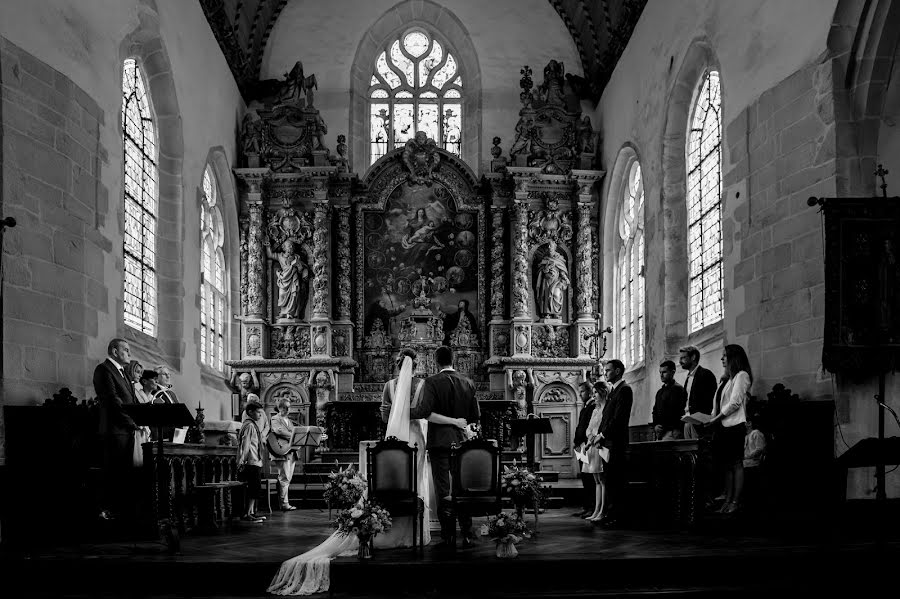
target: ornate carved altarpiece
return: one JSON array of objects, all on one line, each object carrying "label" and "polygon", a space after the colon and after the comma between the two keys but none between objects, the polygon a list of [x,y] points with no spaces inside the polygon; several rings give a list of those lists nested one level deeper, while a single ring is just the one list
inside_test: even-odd
[{"label": "ornate carved altarpiece", "polygon": [[377,436],[382,426],[378,412],[383,383],[394,375],[394,360],[402,346],[417,350],[419,377],[434,373],[433,350],[442,344],[453,346],[457,368],[476,381],[485,431],[514,450],[516,442],[509,437],[509,420],[530,411],[551,418],[554,433],[545,437],[539,457],[544,466],[566,473],[577,473],[571,451],[578,385],[601,358],[596,269],[598,240],[596,186],[605,174],[595,168],[598,139],[564,79],[564,65],[551,60],[542,83],[533,89],[528,68],[523,69],[521,118],[509,158],[501,156],[500,139],[495,137],[490,171],[479,179],[471,168],[421,133],[377,161],[362,179],[349,172],[344,142],[338,140],[336,156],[324,144],[325,125],[307,93],[308,78],[297,72],[278,85],[268,84],[268,97],[252,103],[242,131],[243,166],[234,170],[241,184],[241,358],[227,363],[239,371],[255,370],[260,379],[260,397],[268,407],[284,395],[305,411],[303,420],[322,424],[329,432],[329,450],[350,452],[364,435]]}]

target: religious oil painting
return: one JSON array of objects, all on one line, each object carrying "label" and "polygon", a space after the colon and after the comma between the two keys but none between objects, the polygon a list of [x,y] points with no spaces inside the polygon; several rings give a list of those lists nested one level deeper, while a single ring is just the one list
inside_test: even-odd
[{"label": "religious oil painting", "polygon": [[429,186],[404,183],[396,188],[387,199],[384,212],[368,212],[364,219],[365,266],[364,275],[366,313],[365,328],[367,335],[375,319],[380,319],[385,331],[393,338],[398,333],[391,324],[415,311],[429,310],[437,316],[453,315],[464,299],[472,311],[477,305],[478,265],[477,222],[476,213],[459,210],[449,190],[438,181]]}]

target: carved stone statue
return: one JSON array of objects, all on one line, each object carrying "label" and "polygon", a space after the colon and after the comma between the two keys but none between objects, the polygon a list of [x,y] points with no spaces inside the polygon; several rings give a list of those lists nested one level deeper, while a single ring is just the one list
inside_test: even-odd
[{"label": "carved stone statue", "polygon": [[563,256],[558,253],[555,241],[551,240],[548,243],[548,250],[537,266],[538,273],[536,283],[536,301],[538,313],[544,318],[553,319],[561,318],[567,290],[570,284],[567,265]]},{"label": "carved stone statue", "polygon": [[595,153],[594,137],[594,133],[589,116],[584,114],[576,126],[577,138],[577,151],[581,153]]},{"label": "carved stone statue", "polygon": [[276,282],[278,289],[278,320],[298,320],[303,318],[308,298],[308,281],[310,274],[309,268],[295,251],[295,246],[293,240],[287,239],[282,242],[281,251],[274,251],[266,244],[268,258],[279,261],[280,269],[276,276]]},{"label": "carved stone statue", "polygon": [[[321,370],[312,379],[312,388],[314,392],[315,400],[316,425],[325,430],[327,422],[326,413],[327,407],[331,400],[331,391],[336,387],[335,375],[333,371],[329,371]],[[327,449],[327,444],[323,442],[317,451]]]},{"label": "carved stone statue", "polygon": [[565,106],[565,101],[563,87],[565,82],[564,78],[565,70],[564,63],[554,60],[550,60],[543,72],[544,78],[543,82],[535,90],[542,105],[554,105]]},{"label": "carved stone statue", "polygon": [[238,371],[234,371],[229,385],[234,393],[239,394],[240,401],[238,409],[243,410],[247,401],[248,395],[255,394],[258,396],[260,389],[259,382],[255,370],[248,372],[238,373]]},{"label": "carved stone statue", "polygon": [[249,110],[245,115],[242,122],[241,144],[244,155],[257,154],[261,153],[262,139],[262,122],[258,114],[255,110]]},{"label": "carved stone statue", "polygon": [[436,142],[428,137],[424,131],[417,131],[414,138],[407,141],[403,152],[403,161],[409,171],[408,178],[410,183],[422,185],[430,182],[433,177],[433,172],[441,160],[437,150]]}]

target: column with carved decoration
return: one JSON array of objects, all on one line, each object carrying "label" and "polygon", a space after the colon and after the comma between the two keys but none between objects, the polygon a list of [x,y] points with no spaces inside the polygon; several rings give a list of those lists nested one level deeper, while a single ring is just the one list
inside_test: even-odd
[{"label": "column with carved decoration", "polygon": [[516,199],[513,203],[511,225],[513,274],[511,288],[512,302],[511,300],[512,324],[511,334],[513,341],[513,355],[529,355],[531,351],[531,329],[532,319],[529,301],[528,260],[528,218],[527,191],[521,199],[520,193],[517,189]]},{"label": "column with carved decoration", "polygon": [[264,224],[263,183],[272,175],[268,168],[240,168],[233,171],[242,185],[241,203],[243,208],[241,212],[246,214],[246,253],[242,255],[241,273],[244,277],[246,287],[242,286],[242,304],[246,305],[245,314],[242,319],[242,358],[268,357],[268,329],[265,324],[268,294],[266,284],[266,257],[263,244]]},{"label": "column with carved decoration", "polygon": [[327,198],[327,189],[318,187],[318,181],[313,180],[316,184],[314,205],[312,270],[313,304],[311,323],[311,350],[312,356],[329,356],[331,351],[330,279],[329,266],[330,244],[330,237],[329,206]]},{"label": "column with carved decoration", "polygon": [[240,317],[248,316],[248,258],[249,254],[248,249],[248,235],[249,223],[246,217],[239,218],[239,246],[240,250],[239,257],[240,262],[239,277],[240,309]]},{"label": "column with carved decoration", "polygon": [[490,310],[491,315],[490,326],[490,344],[489,351],[491,356],[500,357],[510,355],[508,320],[505,320],[506,312],[506,274],[507,270],[506,257],[505,236],[507,207],[503,206],[492,206],[491,211],[492,218],[491,225],[491,251],[490,255],[491,265]]},{"label": "column with carved decoration", "polygon": [[349,357],[353,346],[352,303],[350,233],[350,205],[338,205],[333,208],[337,216],[336,230],[337,246],[336,250],[337,262],[336,266],[337,286],[336,308],[337,313],[332,334],[332,355],[336,357]]},{"label": "column with carved decoration", "polygon": [[572,174],[576,179],[578,187],[577,218],[575,265],[575,283],[576,293],[575,310],[576,314],[575,349],[579,357],[586,357],[597,352],[591,352],[592,344],[597,344],[596,334],[600,315],[595,313],[594,289],[594,257],[593,238],[591,227],[596,204],[592,190],[595,183],[604,176],[602,171],[573,170]]}]

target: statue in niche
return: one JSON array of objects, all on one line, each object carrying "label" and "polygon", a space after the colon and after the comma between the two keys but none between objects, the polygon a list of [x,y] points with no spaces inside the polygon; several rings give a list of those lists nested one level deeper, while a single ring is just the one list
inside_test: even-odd
[{"label": "statue in niche", "polygon": [[409,171],[408,177],[409,183],[422,185],[429,184],[433,178],[433,171],[440,162],[440,156],[437,152],[436,142],[428,137],[424,131],[417,131],[414,137],[406,142],[402,156],[403,161]]},{"label": "statue in niche", "polygon": [[570,284],[567,265],[562,255],[558,253],[556,242],[550,239],[547,252],[539,263],[537,269],[538,273],[536,284],[536,300],[538,312],[542,317],[550,319],[559,319],[562,313],[567,291]]},{"label": "statue in niche", "polygon": [[461,299],[458,303],[458,308],[455,313],[446,315],[443,320],[444,333],[443,342],[444,345],[450,345],[451,341],[451,337],[458,329],[463,328],[471,342],[464,345],[476,345],[479,332],[477,321],[474,315],[469,309],[470,303],[467,299]]},{"label": "statue in niche", "polygon": [[285,239],[282,243],[280,251],[273,251],[268,243],[265,244],[268,257],[279,262],[280,268],[276,276],[276,282],[278,289],[278,320],[300,320],[304,316],[309,293],[308,282],[310,274],[309,268],[295,251],[295,243],[290,239]]},{"label": "statue in niche", "polygon": [[261,152],[262,140],[262,122],[258,114],[255,110],[248,110],[242,121],[242,125],[241,142],[244,155],[258,154]]},{"label": "statue in niche", "polygon": [[595,152],[594,137],[594,133],[589,115],[583,115],[581,119],[576,126],[576,131],[577,143],[576,148],[579,153],[589,153],[593,154]]}]

